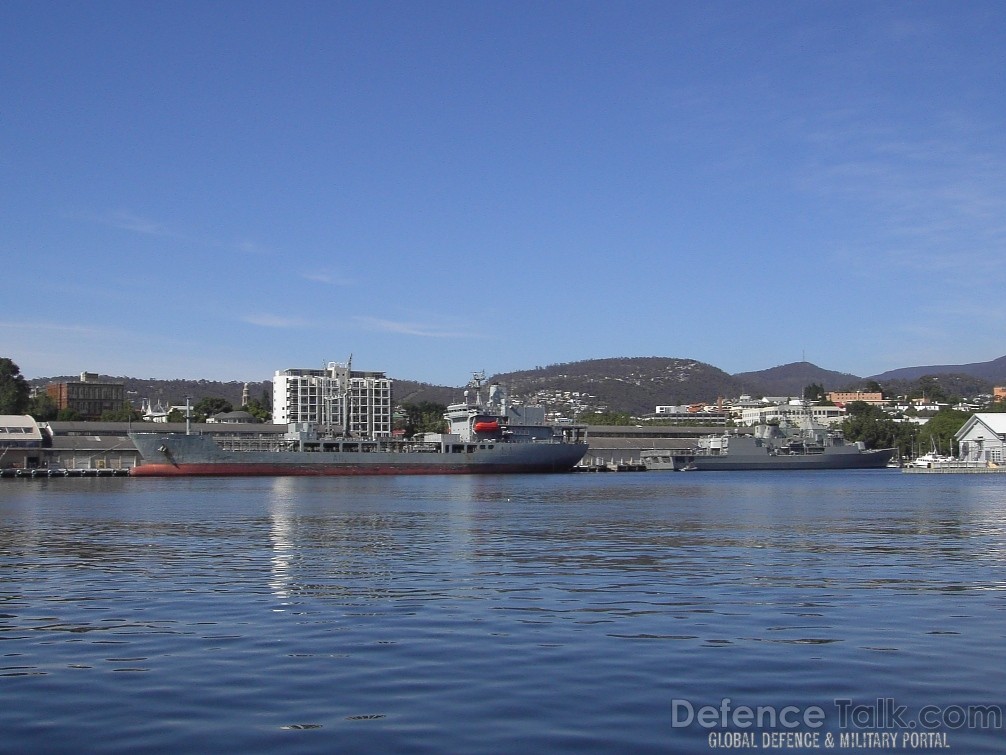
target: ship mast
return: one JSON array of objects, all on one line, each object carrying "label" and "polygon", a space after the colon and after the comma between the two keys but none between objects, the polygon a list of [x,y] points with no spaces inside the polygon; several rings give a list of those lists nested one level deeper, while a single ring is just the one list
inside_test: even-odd
[{"label": "ship mast", "polygon": [[484,370],[473,372],[472,379],[468,382],[468,387],[475,390],[475,406],[482,406],[481,389],[485,384],[486,379]]}]

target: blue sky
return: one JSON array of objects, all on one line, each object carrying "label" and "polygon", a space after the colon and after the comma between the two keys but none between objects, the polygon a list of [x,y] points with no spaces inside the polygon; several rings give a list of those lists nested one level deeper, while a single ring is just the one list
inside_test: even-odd
[{"label": "blue sky", "polygon": [[397,378],[460,386],[474,369],[491,374],[595,357],[660,356],[700,359],[734,374],[802,360],[865,376],[904,366],[986,361],[1006,354],[1006,263],[1006,5],[1000,2],[296,2],[51,3],[14,1],[0,4],[0,245],[5,303],[0,313],[0,349],[29,377],[95,372],[136,377],[264,380],[278,369],[344,361]]}]

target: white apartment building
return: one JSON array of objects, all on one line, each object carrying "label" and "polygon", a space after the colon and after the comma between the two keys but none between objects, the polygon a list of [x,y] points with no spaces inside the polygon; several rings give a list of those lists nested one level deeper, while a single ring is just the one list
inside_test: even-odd
[{"label": "white apartment building", "polygon": [[364,437],[386,437],[392,434],[392,381],[382,372],[352,370],[351,361],[345,365],[330,361],[324,369],[288,369],[276,372],[273,381],[273,421],[280,424],[307,423],[330,428],[335,432]]}]

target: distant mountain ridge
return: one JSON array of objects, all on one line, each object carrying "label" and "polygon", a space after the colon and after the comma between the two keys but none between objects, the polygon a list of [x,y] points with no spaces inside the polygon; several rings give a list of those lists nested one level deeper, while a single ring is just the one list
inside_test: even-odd
[{"label": "distant mountain ridge", "polygon": [[[562,403],[568,394],[589,395],[589,407],[635,414],[652,413],[657,405],[676,405],[716,401],[718,397],[731,398],[744,394],[756,396],[801,396],[806,385],[819,384],[827,391],[863,389],[868,381],[875,381],[891,392],[903,393],[916,381],[932,376],[944,376],[940,383],[950,390],[990,392],[993,385],[1006,385],[1006,356],[991,361],[961,365],[924,366],[903,368],[864,378],[852,374],[827,370],[805,361],[731,375],[711,365],[693,359],[660,357],[627,357],[586,360],[493,375],[489,380],[501,383],[514,398]],[[125,383],[128,397],[138,404],[143,397],[166,404],[183,404],[187,394],[194,404],[204,397],[225,398],[238,408],[244,383],[201,380],[161,380],[103,376],[99,379]],[[464,387],[439,386],[393,377],[395,402],[419,403],[426,401],[444,404],[462,400]],[[271,381],[248,382],[251,399],[271,398]],[[34,387],[53,382],[78,380],[78,376],[30,379]]]},{"label": "distant mountain ridge", "polygon": [[491,378],[503,384],[513,397],[533,397],[550,393],[554,395],[576,393],[589,395],[591,407],[631,413],[652,413],[656,405],[681,405],[737,395],[741,384],[722,370],[697,360],[661,357],[627,357],[589,360],[539,367],[534,369],[495,375]]},{"label": "distant mountain ridge", "polygon": [[588,360],[496,375],[492,379],[506,385],[514,395],[532,396],[547,386],[552,391],[581,391],[596,397],[596,403],[611,410],[638,413],[654,412],[656,406],[716,401],[718,397],[755,396],[801,396],[808,385],[819,384],[827,391],[861,390],[870,382],[877,382],[890,393],[904,394],[923,378],[935,376],[947,390],[965,395],[991,392],[993,385],[1006,385],[1006,356],[991,361],[966,365],[926,366],[906,368],[868,377],[824,369],[804,360],[763,370],[730,375],[715,367],[695,360],[648,357]]},{"label": "distant mountain ridge", "polygon": [[808,385],[817,384],[828,390],[842,390],[846,388],[854,389],[865,382],[863,378],[847,373],[826,370],[806,361],[802,361],[759,371],[734,374],[733,378],[747,386],[743,393],[755,395],[790,396],[802,396],[804,390]]},{"label": "distant mountain ridge", "polygon": [[886,372],[871,378],[882,383],[888,380],[916,380],[922,377],[930,375],[959,374],[968,375],[1000,385],[1006,383],[1006,355],[991,361],[958,365],[946,365],[902,368]]}]

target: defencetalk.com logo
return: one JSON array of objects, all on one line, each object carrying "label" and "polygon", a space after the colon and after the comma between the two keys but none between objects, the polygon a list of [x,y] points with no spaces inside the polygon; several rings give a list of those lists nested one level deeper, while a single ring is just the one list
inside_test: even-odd
[{"label": "defencetalk.com logo", "polygon": [[674,699],[671,705],[672,728],[697,727],[708,730],[707,743],[712,749],[814,749],[818,748],[891,749],[946,749],[950,747],[950,732],[963,729],[1003,729],[1004,713],[1003,706],[994,704],[968,705],[925,705],[913,710],[889,696],[865,704],[844,698],[834,699],[829,706],[813,705],[756,705],[738,704],[730,698],[723,698],[716,704],[697,705],[690,700]]}]

